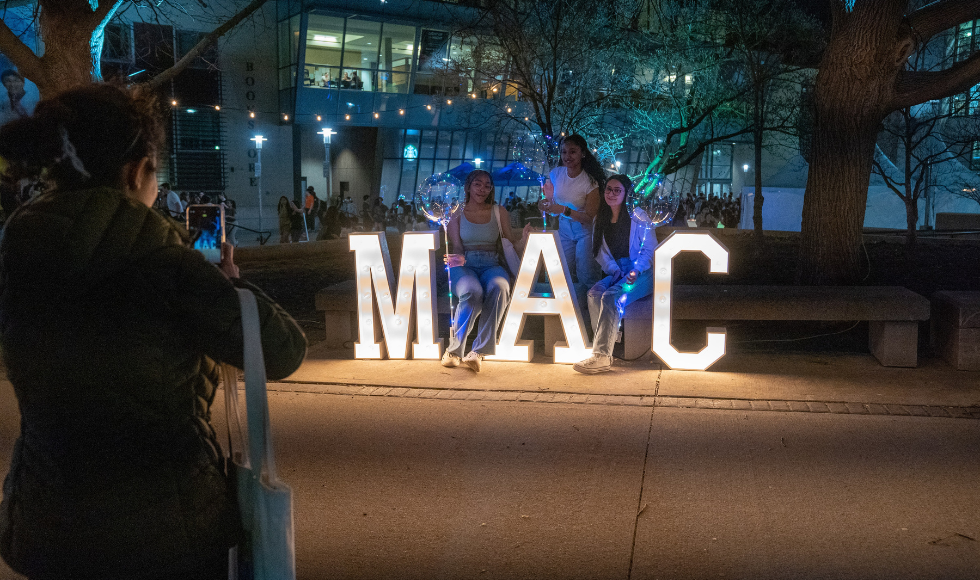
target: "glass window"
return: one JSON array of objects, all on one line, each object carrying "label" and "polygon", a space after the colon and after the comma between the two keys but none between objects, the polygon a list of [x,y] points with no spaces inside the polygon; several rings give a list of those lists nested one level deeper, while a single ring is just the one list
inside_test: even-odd
[{"label": "glass window", "polygon": [[132,30],[128,25],[116,24],[108,24],[105,29],[102,59],[112,61],[123,61],[128,62],[132,60],[133,41]]},{"label": "glass window", "polygon": [[379,77],[377,90],[389,93],[407,93],[414,63],[416,27],[412,26],[385,24],[382,29],[382,36],[378,63]]},{"label": "glass window", "polygon": [[449,159],[450,155],[450,144],[452,137],[452,131],[443,131],[439,133],[435,157],[438,159]]},{"label": "glass window", "polygon": [[320,87],[333,87],[342,76],[340,67],[341,63],[342,43],[344,28],[344,19],[318,15],[310,15],[308,21],[307,41],[304,70],[305,78],[304,84]]},{"label": "glass window", "polygon": [[467,132],[458,131],[456,132],[450,133],[451,137],[450,156],[451,159],[458,163],[465,159],[464,146],[465,148]]},{"label": "glass window", "polygon": [[381,23],[354,19],[348,19],[344,41],[344,50],[343,65],[345,69],[351,68],[372,69],[376,67],[381,27]]},{"label": "glass window", "polygon": [[[416,178],[420,173],[419,164],[419,160],[403,160],[400,187],[398,194],[406,196],[409,200],[414,198]],[[428,161],[429,166],[431,167],[431,161]]]},{"label": "glass window", "polygon": [[421,143],[419,149],[419,157],[422,159],[433,159],[435,156],[435,148],[437,135],[437,131],[430,130],[422,131]]}]

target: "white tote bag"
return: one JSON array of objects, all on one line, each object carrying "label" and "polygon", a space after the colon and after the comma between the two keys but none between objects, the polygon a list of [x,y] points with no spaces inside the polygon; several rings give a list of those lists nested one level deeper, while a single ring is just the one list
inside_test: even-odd
[{"label": "white tote bag", "polygon": [[504,237],[501,224],[501,215],[500,206],[496,206],[497,223],[506,266],[512,276],[516,277],[519,273],[521,261],[512,242],[508,238]]},{"label": "white tote bag", "polygon": [[[251,544],[244,550],[233,549],[230,556],[229,579],[234,580],[249,578],[255,580],[295,580],[295,549],[291,489],[277,479],[268,408],[265,367],[261,343],[258,310],[255,295],[247,289],[237,289],[241,303],[244,343],[244,362],[247,434],[243,434],[238,406],[237,371],[229,365],[223,365],[223,378],[229,434],[230,469],[237,480],[238,500],[243,526]],[[242,450],[232,450],[233,425],[237,430]]]}]

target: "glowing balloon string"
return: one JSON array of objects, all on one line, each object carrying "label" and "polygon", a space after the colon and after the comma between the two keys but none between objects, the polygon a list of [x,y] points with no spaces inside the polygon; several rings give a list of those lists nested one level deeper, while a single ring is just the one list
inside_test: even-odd
[{"label": "glowing balloon string", "polygon": [[[453,302],[453,297],[451,273],[451,266],[447,262],[446,268],[449,292],[448,293],[450,312],[450,329],[451,335],[455,335],[455,320]],[[450,251],[449,247],[448,236],[448,224],[446,223],[440,222],[443,230],[446,251],[447,255]]]},{"label": "glowing balloon string", "polygon": [[[623,287],[623,293],[617,302],[617,308],[621,319],[624,314],[625,304],[628,293],[632,290],[636,282],[634,279],[634,282],[625,284]],[[644,229],[644,233],[640,245],[637,258],[637,260],[642,253],[643,249],[650,227],[648,223]],[[633,266],[631,271],[637,271],[637,261],[633,261]],[[624,276],[624,278],[629,275],[628,271]],[[637,277],[639,277],[639,271]]]}]

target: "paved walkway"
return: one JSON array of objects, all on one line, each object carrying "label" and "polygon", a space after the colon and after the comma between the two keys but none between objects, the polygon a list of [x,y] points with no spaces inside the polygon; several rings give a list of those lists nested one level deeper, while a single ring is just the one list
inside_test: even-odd
[{"label": "paved walkway", "polygon": [[[980,464],[976,458],[980,434],[980,373],[958,372],[934,359],[915,369],[884,369],[869,355],[798,353],[734,353],[706,372],[669,371],[648,360],[619,365],[613,373],[587,377],[542,358],[531,363],[487,363],[480,375],[428,361],[354,361],[347,352],[313,348],[302,368],[286,381],[270,384],[270,403],[280,476],[293,488],[299,580],[401,578],[706,579],[975,579],[980,566]],[[9,383],[0,380],[0,474],[4,473],[17,429],[16,409]],[[224,432],[220,392],[213,412],[217,430]],[[15,578],[0,564],[0,579]]]},{"label": "paved walkway", "polygon": [[445,369],[435,361],[393,360],[376,361],[354,360],[352,350],[330,350],[321,345],[312,347],[303,366],[286,381],[295,388],[378,396],[585,403],[626,405],[889,415],[942,416],[980,419],[980,373],[955,370],[940,359],[923,359],[916,369],[882,367],[871,355],[840,353],[730,353],[706,371],[675,371],[666,368],[650,354],[634,362],[616,361],[612,372],[588,376],[574,372],[569,365],[552,364],[549,358],[537,355],[531,363],[485,362],[479,375],[465,368]]}]

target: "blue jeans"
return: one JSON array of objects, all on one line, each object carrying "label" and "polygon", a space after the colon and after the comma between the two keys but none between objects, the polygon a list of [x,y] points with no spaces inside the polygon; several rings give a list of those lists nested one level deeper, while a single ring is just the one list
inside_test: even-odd
[{"label": "blue jeans", "polygon": [[[595,331],[593,343],[593,354],[611,356],[616,339],[621,318],[620,307],[624,309],[629,304],[652,293],[653,281],[652,268],[640,274],[628,292],[624,290],[625,281],[624,277],[634,266],[630,258],[622,258],[616,261],[624,276],[608,276],[596,283],[588,292],[588,304]],[[625,299],[622,303],[617,304],[624,295]]]},{"label": "blue jeans", "polygon": [[[599,278],[601,271],[592,252],[593,248],[592,225],[586,226],[572,219],[561,217],[558,229],[562,252],[568,265],[573,282],[573,288],[582,314],[588,316],[586,297],[587,292]],[[585,325],[589,326],[588,319]]]},{"label": "blue jeans", "polygon": [[478,333],[473,343],[471,350],[484,355],[494,355],[498,329],[502,321],[509,299],[510,285],[507,272],[499,263],[498,254],[494,251],[467,251],[465,254],[466,262],[464,266],[451,268],[450,275],[452,279],[453,293],[458,297],[459,301],[455,315],[455,322],[447,351],[462,357],[467,339],[477,318],[480,318]]}]

